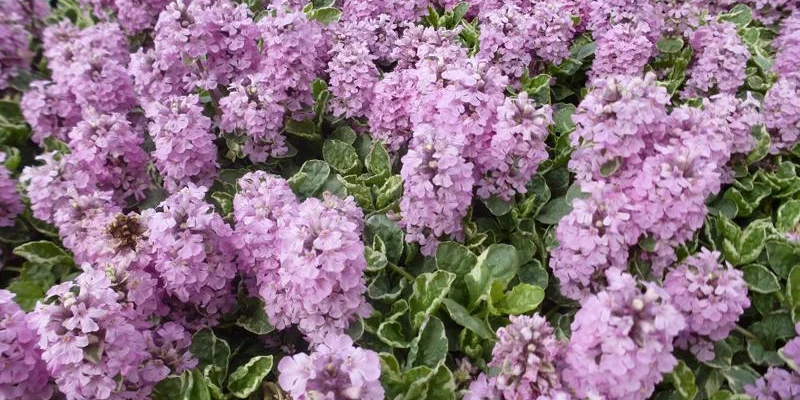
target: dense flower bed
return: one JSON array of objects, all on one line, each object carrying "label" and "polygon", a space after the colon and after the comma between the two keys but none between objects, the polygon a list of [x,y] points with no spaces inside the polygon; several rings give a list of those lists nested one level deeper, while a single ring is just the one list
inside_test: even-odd
[{"label": "dense flower bed", "polygon": [[0,4],[0,399],[248,399],[345,400],[800,399],[800,6],[795,0],[384,0],[3,0]]}]

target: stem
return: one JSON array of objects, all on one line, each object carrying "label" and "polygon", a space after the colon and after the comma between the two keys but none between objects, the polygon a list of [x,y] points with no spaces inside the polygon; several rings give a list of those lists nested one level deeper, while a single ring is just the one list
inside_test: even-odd
[{"label": "stem", "polygon": [[5,270],[12,271],[20,273],[22,272],[22,268],[20,267],[11,267],[7,266],[3,268]]},{"label": "stem", "polygon": [[414,283],[415,277],[406,271],[402,268],[393,263],[389,262],[388,265],[393,271],[399,274],[409,280],[409,282],[410,282]]},{"label": "stem", "polygon": [[752,333],[736,323],[735,330],[740,333],[744,336],[749,339],[758,341],[758,338]]},{"label": "stem", "polygon": [[779,300],[781,304],[786,304],[786,300],[784,294],[779,291],[774,293],[775,295]]}]

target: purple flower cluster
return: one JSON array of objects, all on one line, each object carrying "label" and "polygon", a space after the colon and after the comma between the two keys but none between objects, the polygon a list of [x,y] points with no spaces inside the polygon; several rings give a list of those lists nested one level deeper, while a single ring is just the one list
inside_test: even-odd
[{"label": "purple flower cluster", "polygon": [[705,338],[715,341],[724,339],[733,329],[737,320],[750,305],[747,288],[742,272],[729,265],[724,266],[717,261],[721,254],[703,249],[703,251],[686,259],[676,268],[668,272],[663,285],[665,290],[671,297],[672,303],[686,318],[686,328],[682,333],[678,345],[685,348],[689,345],[700,361],[709,361],[714,358],[713,350],[709,349],[710,343],[703,345]]},{"label": "purple flower cluster", "polygon": [[141,147],[145,136],[121,114],[110,114],[100,115],[88,113],[69,133],[69,145],[71,152],[67,157],[69,164],[79,171],[91,171],[96,190],[113,192],[115,203],[124,204],[127,199],[142,200],[150,182],[147,172],[149,156]]},{"label": "purple flower cluster", "polygon": [[116,16],[116,20],[127,33],[133,34],[148,30],[153,28],[160,12],[166,7],[170,0],[80,0],[82,3],[92,7],[95,15],[105,20],[109,20]]},{"label": "purple flower cluster", "polygon": [[166,292],[181,301],[201,307],[211,316],[232,310],[236,300],[232,285],[232,281],[236,273],[234,238],[233,231],[204,199],[207,188],[190,185],[165,199],[156,209],[146,210],[143,215],[149,233],[148,244],[152,256],[154,268],[160,278]]},{"label": "purple flower cluster", "polygon": [[745,390],[746,394],[758,400],[778,400],[799,398],[800,394],[800,375],[777,367],[771,367],[764,376],[760,378],[752,385],[745,386]]},{"label": "purple flower cluster", "polygon": [[383,79],[375,84],[368,117],[371,134],[374,139],[382,141],[390,152],[397,153],[410,141],[413,135],[413,128],[410,118],[418,93],[416,77],[413,70],[403,70],[386,74]]},{"label": "purple flower cluster", "polygon": [[800,137],[800,88],[800,75],[797,71],[796,65],[800,60],[800,11],[795,11],[789,18],[785,19],[779,36],[775,39],[774,44],[777,51],[775,63],[773,70],[779,75],[778,79],[769,90],[764,99],[763,108],[764,122],[772,137],[772,151],[775,152],[793,147],[798,141]]},{"label": "purple flower cluster", "polygon": [[498,118],[488,151],[481,159],[485,170],[478,184],[477,194],[484,199],[494,195],[504,200],[511,200],[516,193],[527,194],[526,183],[533,177],[540,163],[549,157],[544,143],[549,133],[547,128],[552,122],[552,110],[548,104],[537,109],[534,101],[528,98],[524,91],[516,99],[508,98],[503,105],[498,108]]},{"label": "purple flower cluster", "polygon": [[572,334],[565,354],[565,368],[562,376],[579,398],[645,399],[652,393],[656,384],[661,381],[663,374],[671,371],[678,361],[672,354],[674,340],[685,326],[684,318],[670,303],[668,295],[655,285],[646,283],[643,292],[638,286],[634,277],[613,269],[606,272],[607,289],[583,300],[572,324]]},{"label": "purple flower cluster", "polygon": [[325,72],[329,54],[330,41],[322,24],[317,21],[309,20],[304,12],[296,11],[283,13],[279,11],[275,18],[264,18],[258,22],[262,41],[262,53],[257,78],[250,83],[259,86],[259,94],[266,93],[292,113],[299,112],[303,107],[312,105],[311,81]]},{"label": "purple flower cluster", "polygon": [[51,82],[37,81],[31,84],[31,89],[23,95],[20,105],[24,116],[32,128],[33,133],[32,140],[38,144],[42,144],[45,139],[51,137],[61,140],[66,140],[68,132],[81,120],[81,109],[76,103],[75,97],[66,86]]},{"label": "purple flower cluster", "polygon": [[565,345],[556,338],[552,328],[543,317],[536,314],[532,316],[519,316],[510,318],[510,324],[497,330],[498,342],[492,351],[492,359],[488,366],[499,369],[498,375],[493,378],[494,384],[504,399],[544,399],[555,398],[566,390],[561,381],[560,365],[564,356]]},{"label": "purple flower cluster", "polygon": [[750,53],[737,33],[737,27],[731,22],[711,22],[694,31],[690,38],[689,43],[695,51],[695,58],[689,70],[689,76],[683,95],[687,97],[693,97],[714,92],[735,94],[737,89],[744,83],[745,75],[745,69]]},{"label": "purple flower cluster", "polygon": [[28,71],[34,55],[29,46],[31,40],[38,32],[37,26],[49,10],[49,6],[45,0],[24,1],[20,0],[8,0],[0,4],[0,90],[7,88],[14,77],[22,71]]},{"label": "purple flower cluster", "polygon": [[[280,267],[280,263],[277,252],[279,246],[278,233],[279,229],[278,220],[289,207],[296,207],[298,202],[287,182],[281,178],[261,171],[245,174],[238,182],[239,191],[234,198],[233,205],[236,238],[235,243],[239,252],[238,265],[244,276],[255,279],[257,288],[249,287],[250,293],[256,293],[265,298],[269,295],[271,279]],[[263,287],[264,292],[260,293]]]},{"label": "purple flower cluster", "polygon": [[[133,76],[136,90],[145,110],[162,109],[177,99],[191,98],[194,88],[205,89],[220,114],[211,116],[223,132],[233,133],[247,138],[242,151],[254,162],[265,162],[270,158],[285,155],[288,149],[281,133],[285,116],[305,118],[301,111],[312,103],[310,83],[325,71],[330,43],[321,23],[309,20],[304,12],[286,10],[277,5],[269,11],[274,14],[255,22],[251,12],[243,5],[235,6],[230,2],[195,1],[190,3],[172,2],[161,15],[155,29],[154,46],[148,50],[141,50],[133,55],[129,70]],[[204,145],[197,148],[204,154],[196,159],[205,165],[196,172],[208,178],[213,170],[207,156],[216,153],[213,146]],[[209,119],[193,117],[189,120],[200,120],[191,131],[193,136],[213,139]],[[200,166],[185,165],[187,156],[180,156],[168,162],[173,173],[183,169],[196,170]],[[170,139],[163,144],[173,149],[182,148],[181,139]],[[156,120],[150,129],[164,130],[168,120]],[[197,103],[197,113],[203,110]]]},{"label": "purple flower cluster", "polygon": [[660,37],[664,26],[664,18],[662,6],[656,2],[645,2],[630,0],[588,0],[584,4],[588,28],[591,30],[596,43],[595,57],[590,74],[596,80],[615,75],[640,76],[650,58],[656,54],[655,44]]},{"label": "purple flower cluster", "polygon": [[0,227],[13,226],[16,218],[24,209],[20,196],[17,192],[16,181],[10,176],[10,172],[3,163],[6,161],[6,154],[0,151]]},{"label": "purple flower cluster", "polygon": [[379,380],[381,368],[378,355],[373,351],[356,347],[348,336],[331,334],[324,337],[323,341],[316,345],[310,354],[300,353],[293,356],[283,358],[278,365],[280,386],[290,394],[294,400],[328,399],[355,400],[380,400],[384,398],[384,390]]},{"label": "purple flower cluster", "polygon": [[153,68],[170,73],[173,68],[184,73],[181,79],[186,88],[198,87],[203,89],[216,90],[218,85],[228,85],[238,76],[254,72],[258,66],[259,53],[257,45],[259,30],[250,16],[250,12],[246,5],[241,4],[237,6],[229,1],[216,1],[204,0],[187,2],[179,0],[170,3],[159,16],[154,31],[154,61]]},{"label": "purple flower cluster", "polygon": [[380,78],[380,72],[375,64],[378,56],[371,52],[368,43],[362,35],[364,32],[356,22],[343,26],[342,32],[338,33],[339,40],[334,44],[331,50],[332,56],[327,68],[327,72],[330,77],[330,91],[333,97],[330,107],[333,115],[349,118],[366,116],[373,96],[372,89]]},{"label": "purple flower cluster", "polygon": [[384,16],[390,18],[393,23],[411,22],[416,21],[427,13],[427,8],[433,4],[428,0],[389,0],[381,2],[376,2],[368,0],[345,0],[342,5],[343,17],[346,21],[357,21]]},{"label": "purple flower cluster", "polygon": [[164,188],[171,192],[175,192],[190,183],[203,186],[210,185],[217,173],[217,149],[213,142],[215,138],[211,130],[212,120],[205,116],[197,95],[170,97],[163,102],[150,102],[145,107],[146,116],[150,119],[149,132],[155,144],[153,156],[156,165],[164,178]]},{"label": "purple flower cluster", "polygon": [[[179,325],[167,324],[156,331],[146,333],[136,324],[145,324],[123,303],[114,288],[114,284],[103,271],[94,270],[87,266],[75,281],[69,281],[53,287],[46,293],[51,302],[37,304],[35,311],[31,314],[31,323],[37,330],[43,360],[61,392],[70,400],[85,399],[135,398],[148,395],[154,384],[173,372],[193,367],[194,363],[183,355],[189,343],[188,336]],[[176,358],[177,363],[173,363],[169,358]],[[174,371],[168,365],[179,368]]]},{"label": "purple flower cluster", "polygon": [[36,331],[30,324],[30,319],[13,300],[14,294],[5,290],[0,289],[0,398],[11,399],[49,400],[53,393],[53,389],[49,382],[49,375],[41,356],[41,350],[37,347],[38,337]]},{"label": "purple flower cluster", "polygon": [[536,41],[528,36],[529,32],[533,30],[534,17],[525,13],[515,5],[510,4],[501,8],[490,11],[480,16],[480,49],[479,56],[484,59],[489,60],[499,66],[505,75],[515,78],[520,78],[532,62],[533,45]]},{"label": "purple flower cluster", "polygon": [[687,240],[702,226],[707,210],[705,203],[707,197],[718,192],[727,174],[726,165],[732,154],[748,152],[753,144],[751,128],[760,121],[753,100],[741,100],[723,93],[706,100],[704,109],[680,106],[668,113],[669,99],[664,88],[657,87],[654,74],[647,74],[644,79],[617,77],[604,80],[581,102],[573,118],[578,126],[571,136],[575,150],[569,164],[581,189],[589,197],[572,199],[573,211],[560,222],[556,231],[559,247],[553,251],[550,263],[565,295],[577,299],[602,288],[602,271],[611,267],[626,269],[630,248],[644,238],[654,242],[652,251],[642,255],[651,263],[654,276],[661,276],[665,267],[675,260],[673,248]]},{"label": "purple flower cluster", "polygon": [[422,247],[422,253],[428,255],[433,254],[438,244],[437,238],[445,235],[458,240],[463,240],[463,231],[462,222],[472,201],[472,188],[474,184],[473,165],[462,157],[463,139],[455,132],[443,132],[430,125],[420,125],[415,128],[408,152],[402,159],[401,175],[404,180],[404,192],[399,206],[403,215],[401,222],[406,231],[406,241],[419,243]]},{"label": "purple flower cluster", "polygon": [[585,199],[577,198],[572,201],[573,210],[560,221],[556,231],[556,237],[560,246],[551,251],[550,266],[560,283],[561,293],[570,298],[579,299],[602,289],[604,271],[609,268],[626,269],[629,252],[628,248],[638,240],[638,231],[631,234],[630,225],[631,215],[634,211],[629,205],[629,199],[622,193],[611,188],[604,187],[592,192],[591,197]]},{"label": "purple flower cluster", "polygon": [[363,214],[351,198],[341,199],[326,193],[324,200],[310,198],[300,203],[282,178],[259,171],[244,176],[238,181],[240,190],[234,199],[234,216],[239,253],[239,266],[244,276],[256,279],[247,287],[253,294],[257,293],[265,302],[265,308],[271,323],[280,330],[295,324],[311,343],[320,343],[327,334],[341,335],[355,318],[369,316],[371,309],[364,299],[366,287],[363,275],[366,265],[361,234],[363,230]]},{"label": "purple flower cluster", "polygon": [[577,6],[570,0],[550,0],[538,2],[511,2],[497,8],[483,8],[479,17],[481,30],[479,57],[494,62],[510,79],[519,78],[527,70],[539,69],[530,64],[537,60],[558,64],[569,55],[569,45],[576,32],[572,16],[577,13]]},{"label": "purple flower cluster", "polygon": [[280,268],[260,284],[260,292],[264,298],[271,323],[279,329],[295,324],[311,343],[320,343],[326,334],[341,334],[356,318],[369,316],[372,308],[365,300],[366,284],[364,274],[367,265],[364,253],[364,245],[360,237],[363,230],[363,213],[356,205],[352,197],[341,199],[327,193],[324,200],[310,198],[295,207],[284,210],[278,221],[279,254]]},{"label": "purple flower cluster", "polygon": [[83,119],[82,114],[92,115],[120,113],[125,114],[136,105],[132,81],[127,72],[127,64],[130,57],[127,48],[127,39],[116,23],[102,23],[80,30],[66,22],[47,27],[43,32],[44,53],[52,73],[52,82],[39,81],[31,83],[33,89],[24,93],[21,104],[23,114],[33,128],[33,140],[40,145],[48,137],[67,141],[69,131]]},{"label": "purple flower cluster", "polygon": [[473,186],[482,173],[489,170],[487,151],[491,145],[498,109],[504,102],[503,90],[508,80],[498,69],[479,59],[460,59],[449,65],[439,58],[429,58],[417,69],[418,89],[418,104],[411,114],[414,134],[407,154],[403,157],[401,174],[405,182],[400,208],[403,218],[400,223],[407,229],[406,240],[421,243],[423,254],[430,255],[435,250],[439,237],[446,236],[458,240],[462,239],[462,221],[471,203]]}]

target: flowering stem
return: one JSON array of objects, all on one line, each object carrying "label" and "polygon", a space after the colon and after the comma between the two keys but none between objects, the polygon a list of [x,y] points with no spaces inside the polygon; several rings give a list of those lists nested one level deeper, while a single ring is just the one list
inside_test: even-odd
[{"label": "flowering stem", "polygon": [[409,273],[402,268],[393,263],[389,262],[388,264],[391,269],[395,272],[406,278],[409,282],[413,282],[415,280],[414,276]]},{"label": "flowering stem", "polygon": [[759,339],[751,332],[741,326],[737,324],[735,327],[735,330],[740,333],[744,336],[749,339],[758,341]]}]

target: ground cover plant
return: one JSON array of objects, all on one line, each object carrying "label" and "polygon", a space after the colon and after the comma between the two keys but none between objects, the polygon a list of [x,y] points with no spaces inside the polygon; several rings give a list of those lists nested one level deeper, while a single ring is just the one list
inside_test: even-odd
[{"label": "ground cover plant", "polygon": [[800,8],[795,0],[384,0],[58,0],[3,0],[0,4],[0,399],[374,400],[800,399]]}]

